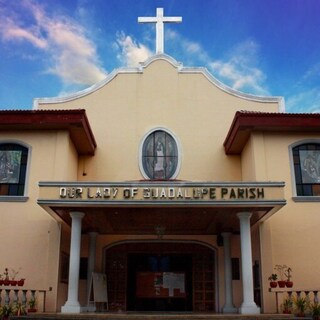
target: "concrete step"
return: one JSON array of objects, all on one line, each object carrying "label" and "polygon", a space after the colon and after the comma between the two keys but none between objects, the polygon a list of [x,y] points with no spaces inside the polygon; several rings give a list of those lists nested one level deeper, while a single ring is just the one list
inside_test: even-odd
[{"label": "concrete step", "polygon": [[[293,315],[275,314],[248,315],[230,314],[221,314],[203,313],[199,314],[191,313],[127,313],[129,312],[113,313],[110,312],[106,313],[90,313],[72,314],[50,313],[35,313],[24,316],[11,316],[9,320],[28,320],[32,319],[37,320],[51,320],[55,319],[60,320],[133,320],[290,320],[296,319]],[[304,319],[312,319],[310,318],[298,318],[299,320]]]}]

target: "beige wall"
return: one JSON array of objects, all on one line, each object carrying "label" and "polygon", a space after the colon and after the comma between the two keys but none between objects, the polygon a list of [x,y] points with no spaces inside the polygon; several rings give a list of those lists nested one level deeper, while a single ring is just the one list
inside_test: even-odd
[{"label": "beige wall", "polygon": [[295,196],[294,177],[291,166],[290,150],[289,146],[300,141],[310,140],[314,141],[316,135],[284,133],[279,134],[275,133],[254,133],[245,148],[242,155],[242,164],[243,180],[285,181],[285,197],[287,201],[287,205],[260,226],[262,270],[264,276],[263,280],[264,288],[263,293],[265,310],[271,312],[276,310],[274,295],[273,293],[268,292],[268,277],[271,273],[275,273],[274,266],[277,264],[285,264],[293,269],[294,289],[317,289],[319,284],[314,280],[319,278],[318,262],[320,258],[320,253],[315,248],[316,244],[320,242],[320,236],[314,227],[320,224],[319,207],[318,202],[296,202],[291,198]]},{"label": "beige wall", "polygon": [[1,228],[1,254],[0,270],[1,274],[6,267],[17,270],[21,268],[18,278],[26,278],[25,287],[31,289],[48,289],[52,287],[53,291],[47,294],[47,310],[56,310],[56,297],[58,281],[58,273],[60,242],[60,226],[54,219],[37,204],[38,194],[38,182],[42,180],[51,181],[72,180],[76,179],[77,169],[77,155],[66,131],[56,133],[52,131],[38,133],[27,131],[28,132],[1,133],[0,142],[15,142],[30,146],[28,160],[29,164],[25,194],[28,198],[26,202],[1,202],[0,224]]},{"label": "beige wall", "polygon": [[145,68],[141,74],[119,74],[108,83],[97,90],[80,98],[60,103],[39,103],[39,108],[48,109],[60,109],[85,108],[98,145],[95,156],[85,158],[85,165],[87,176],[82,177],[83,163],[79,165],[78,179],[90,181],[115,181],[138,180],[143,178],[139,170],[138,155],[139,147],[144,135],[152,129],[162,127],[171,130],[178,139],[182,152],[181,170],[178,179],[194,181],[241,181],[240,156],[225,156],[223,144],[236,110],[278,111],[279,104],[274,102],[258,102],[244,99],[222,90],[215,85],[202,73],[184,73],[180,72],[168,62],[163,60],[157,60]]}]

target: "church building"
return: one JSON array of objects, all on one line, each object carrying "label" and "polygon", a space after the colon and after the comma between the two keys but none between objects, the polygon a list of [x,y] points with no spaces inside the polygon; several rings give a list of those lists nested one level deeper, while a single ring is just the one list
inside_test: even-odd
[{"label": "church building", "polygon": [[234,90],[220,82],[204,68],[184,66],[163,51],[163,23],[181,21],[180,17],[164,17],[162,9],[158,9],[156,18],[139,18],[139,22],[151,22],[157,25],[157,53],[134,68],[121,68],[110,73],[106,79],[82,91],[63,97],[34,99],[34,110],[16,110],[0,111],[0,133],[1,269],[19,270],[17,277],[25,278],[24,288],[37,290],[39,304],[44,304],[46,312],[78,313],[94,310],[101,302],[108,311],[164,311],[257,314],[262,313],[276,313],[281,302],[273,289],[269,289],[269,277],[277,272],[279,281],[283,271],[291,271],[294,291],[319,290],[320,233],[316,229],[320,222],[320,114],[286,114],[283,97],[255,96]]}]

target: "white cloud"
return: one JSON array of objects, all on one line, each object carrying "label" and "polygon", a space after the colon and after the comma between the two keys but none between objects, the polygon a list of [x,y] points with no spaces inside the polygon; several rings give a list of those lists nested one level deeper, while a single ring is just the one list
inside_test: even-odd
[{"label": "white cloud", "polygon": [[116,46],[120,51],[120,52],[117,56],[118,59],[125,65],[129,67],[133,67],[137,66],[140,62],[144,62],[147,58],[151,56],[152,54],[151,50],[145,46],[141,44],[139,44],[132,40],[131,36],[126,36],[123,32],[119,32],[117,35]]},{"label": "white cloud", "polygon": [[202,46],[198,43],[194,41],[192,41],[181,36],[178,32],[174,31],[169,28],[166,28],[165,33],[165,39],[168,40],[168,44],[172,47],[173,45],[175,51],[182,51],[185,59],[187,60],[194,61],[198,61],[207,65],[211,60],[210,58]]},{"label": "white cloud", "polygon": [[320,111],[320,89],[318,88],[310,88],[293,95],[289,96],[286,100],[286,110],[287,112],[310,113],[319,113]]},{"label": "white cloud", "polygon": [[220,80],[225,81],[234,89],[239,90],[244,90],[247,92],[260,95],[265,95],[269,94],[264,84],[266,77],[262,70],[256,66],[258,57],[257,51],[258,49],[256,43],[252,41],[245,41],[232,49],[232,52],[227,59],[213,61],[209,63],[209,67]]},{"label": "white cloud", "polygon": [[311,66],[305,73],[302,78],[303,83],[304,82],[306,81],[310,82],[316,79],[316,81],[318,81],[320,73],[320,63],[318,63],[316,64]]},{"label": "white cloud", "polygon": [[316,63],[308,68],[301,76],[297,82],[289,89],[286,95],[286,106],[287,112],[309,113],[320,113],[320,90],[319,86],[320,74],[320,63]]},{"label": "white cloud", "polygon": [[3,41],[19,42],[23,41],[28,43],[36,48],[45,52],[48,66],[46,72],[52,73],[56,75],[62,80],[65,85],[90,85],[99,81],[105,78],[106,74],[99,62],[94,43],[87,37],[84,29],[74,21],[68,17],[64,16],[51,16],[39,5],[30,0],[25,0],[21,2],[24,7],[25,14],[29,13],[28,20],[33,22],[27,25],[21,23],[26,20],[16,13],[3,9],[0,12],[0,36]]},{"label": "white cloud", "polygon": [[47,41],[36,35],[32,33],[32,31],[24,29],[14,24],[14,22],[9,19],[6,19],[6,28],[3,28],[3,24],[0,25],[1,26],[3,39],[8,41],[13,40],[21,41],[25,41],[29,42],[36,47],[40,48],[41,49],[45,49],[47,46]]},{"label": "white cloud", "polygon": [[265,81],[266,77],[262,70],[258,66],[258,46],[253,40],[248,40],[238,44],[229,51],[232,52],[226,55],[225,59],[216,59],[210,56],[208,52],[198,43],[187,39],[183,37],[178,33],[169,29],[166,30],[166,38],[174,43],[174,50],[178,50],[181,48],[184,59],[191,63],[196,61],[202,65],[204,65],[211,71],[214,76],[224,83],[237,90],[259,95],[269,95],[267,88],[266,90]]}]

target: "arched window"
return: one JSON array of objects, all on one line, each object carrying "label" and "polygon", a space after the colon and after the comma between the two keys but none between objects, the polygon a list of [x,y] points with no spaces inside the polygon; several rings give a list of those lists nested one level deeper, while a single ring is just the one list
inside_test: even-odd
[{"label": "arched window", "polygon": [[164,130],[154,130],[146,137],[142,145],[141,156],[141,170],[143,174],[146,178],[158,180],[165,180],[170,179],[175,177],[178,169],[178,149],[177,144],[175,140],[171,134]]},{"label": "arched window", "polygon": [[26,174],[28,153],[28,149],[25,147],[18,144],[10,143],[4,143],[0,145],[0,196],[23,196],[25,189]]},{"label": "arched window", "polygon": [[293,158],[295,175],[297,196],[320,196],[320,144],[312,143],[307,143],[296,146],[292,150]]}]

